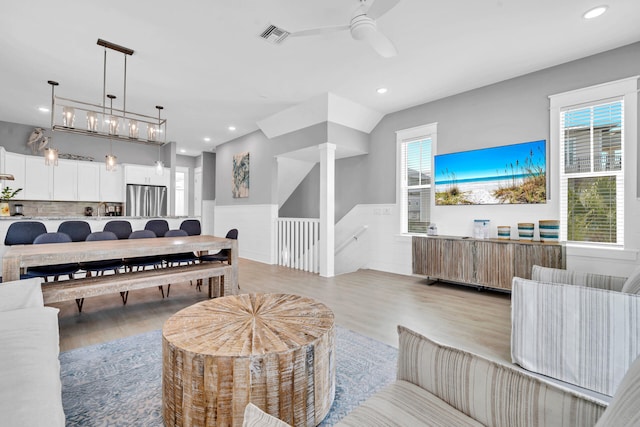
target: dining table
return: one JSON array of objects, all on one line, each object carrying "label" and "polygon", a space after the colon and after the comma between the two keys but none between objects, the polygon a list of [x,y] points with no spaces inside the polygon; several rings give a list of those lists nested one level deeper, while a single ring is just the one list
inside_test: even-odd
[{"label": "dining table", "polygon": [[167,237],[143,239],[130,239],[99,241],[92,241],[30,245],[19,245],[11,246],[5,251],[2,263],[3,281],[19,280],[21,273],[30,267],[81,262],[109,260],[116,258],[126,258],[193,252],[201,255],[215,253],[224,249],[230,250],[229,261],[232,267],[231,279],[233,289],[237,289],[238,279],[238,240],[208,235],[195,235],[191,236]]}]

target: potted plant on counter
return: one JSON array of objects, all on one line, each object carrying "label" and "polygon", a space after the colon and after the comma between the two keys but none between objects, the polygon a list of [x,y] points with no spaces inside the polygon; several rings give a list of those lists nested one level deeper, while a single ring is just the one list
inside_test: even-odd
[{"label": "potted plant on counter", "polygon": [[9,201],[15,197],[23,189],[21,188],[14,190],[9,187],[5,187],[0,194],[0,216],[10,216],[10,212]]}]

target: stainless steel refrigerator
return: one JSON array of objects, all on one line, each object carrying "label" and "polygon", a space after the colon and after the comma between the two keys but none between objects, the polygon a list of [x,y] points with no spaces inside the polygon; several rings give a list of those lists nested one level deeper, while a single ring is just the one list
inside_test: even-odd
[{"label": "stainless steel refrigerator", "polygon": [[126,216],[140,216],[144,217],[167,216],[167,186],[140,185],[136,184],[127,184],[126,199]]}]

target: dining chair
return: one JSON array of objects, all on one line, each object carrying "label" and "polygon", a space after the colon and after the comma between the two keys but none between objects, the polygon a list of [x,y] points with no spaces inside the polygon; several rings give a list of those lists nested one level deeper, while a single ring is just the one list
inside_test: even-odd
[{"label": "dining chair", "polygon": [[36,221],[17,221],[10,224],[5,237],[4,243],[6,246],[30,244],[33,244],[36,237],[42,234],[47,233],[47,229],[43,223]]},{"label": "dining chair", "polygon": [[[80,268],[86,271],[86,276],[90,278],[94,271],[97,275],[103,275],[105,271],[113,271],[115,275],[119,273],[120,269],[124,267],[123,259],[115,259],[84,262],[80,263]],[[93,241],[101,241],[118,240],[118,239],[114,232],[106,231],[96,232],[91,233],[86,237],[86,241],[90,242]]]},{"label": "dining chair", "polygon": [[87,237],[91,232],[90,224],[85,221],[77,220],[72,220],[68,221],[63,221],[58,227],[57,231],[65,233],[70,236],[71,240],[75,242],[85,241]]},{"label": "dining chair", "polygon": [[201,233],[201,225],[199,220],[195,219],[188,219],[181,222],[180,229],[185,231],[190,235],[200,235]]},{"label": "dining chair", "polygon": [[113,220],[107,222],[104,227],[102,231],[108,231],[112,232],[120,239],[128,239],[132,232],[132,228],[130,222],[125,220]]},{"label": "dining chair", "polygon": [[153,231],[157,237],[164,237],[166,232],[169,231],[169,226],[167,221],[163,219],[154,219],[148,221],[145,225],[144,229]]},{"label": "dining chair", "polygon": [[[229,257],[230,253],[230,249],[223,249],[215,254],[209,254],[200,256],[199,260],[203,262],[226,262],[230,265],[230,261]],[[234,228],[228,231],[225,237],[228,239],[232,239],[237,240],[238,236],[238,230]]]},{"label": "dining chair", "polygon": [[[78,263],[66,263],[68,264],[47,265],[45,266],[29,267],[26,272],[27,277],[43,277],[46,283],[49,277],[53,276],[53,281],[58,281],[60,275],[61,276],[67,275],[69,279],[73,279],[75,274],[79,269]],[[33,244],[43,244],[66,243],[72,242],[71,238],[66,233],[52,232],[41,234],[34,239]]]},{"label": "dining chair", "polygon": [[[195,263],[200,258],[193,252],[183,252],[185,253],[168,254],[163,257],[168,266],[172,266],[175,264],[187,263],[188,264]],[[168,230],[164,235],[164,237],[187,237],[188,233],[183,230]]]},{"label": "dining chair", "polygon": [[[151,255],[153,256],[145,256],[129,258],[124,259],[124,265],[130,272],[135,270],[139,272],[140,269],[144,270],[148,265],[155,269],[163,267],[163,256]],[[128,238],[131,239],[156,239],[156,234],[150,230],[139,230],[131,233]],[[163,298],[165,297],[164,291],[162,286],[158,286]]]}]

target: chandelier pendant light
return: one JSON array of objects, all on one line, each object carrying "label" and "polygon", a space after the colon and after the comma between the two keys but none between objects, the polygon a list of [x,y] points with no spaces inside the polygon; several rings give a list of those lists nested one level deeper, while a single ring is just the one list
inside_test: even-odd
[{"label": "chandelier pendant light", "polygon": [[[58,166],[58,150],[54,148],[52,143],[53,139],[52,137],[47,138],[49,146],[44,149],[44,153],[45,163],[46,166]],[[58,84],[57,82],[50,80],[47,83],[51,85],[52,95],[52,103],[53,105],[55,94],[55,88]],[[51,109],[51,122],[53,123],[54,117],[53,109]],[[65,115],[73,110],[65,110]],[[68,118],[73,122],[73,114]]]},{"label": "chandelier pendant light", "polygon": [[109,140],[110,144],[110,149],[109,154],[105,156],[106,170],[111,172],[116,171],[117,167],[117,157],[113,155],[113,141],[111,137],[118,134],[118,121],[117,117],[113,116],[113,101],[117,96],[110,94],[107,95],[110,101],[110,114],[108,120],[108,126],[110,138]]},{"label": "chandelier pendant light", "polygon": [[[52,87],[51,130],[55,131],[73,133],[89,136],[106,138],[114,140],[162,146],[167,142],[159,137],[163,133],[166,140],[166,120],[147,115],[126,110],[127,72],[127,57],[133,55],[134,50],[98,38],[97,45],[104,47],[103,82],[103,97],[102,104],[98,105],[73,99],[60,97],[55,95],[55,87],[59,83],[50,81]],[[107,114],[106,107],[107,97],[106,92],[107,55],[108,50],[122,53],[124,57],[124,66],[122,108],[113,108],[113,98]]]}]

